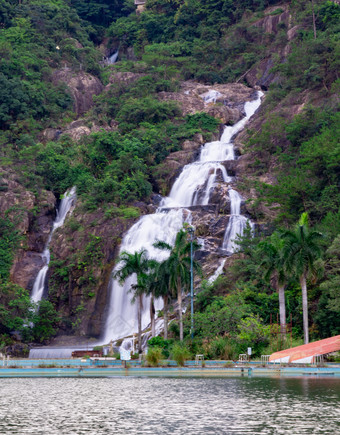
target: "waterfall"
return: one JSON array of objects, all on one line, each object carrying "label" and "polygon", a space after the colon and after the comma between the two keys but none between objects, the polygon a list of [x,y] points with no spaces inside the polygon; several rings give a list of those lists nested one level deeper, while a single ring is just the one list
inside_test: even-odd
[{"label": "waterfall", "polygon": [[117,51],[113,53],[113,54],[109,56],[107,60],[107,64],[110,65],[116,63],[117,59],[118,59],[119,51],[118,49]]},{"label": "waterfall", "polygon": [[[124,251],[132,253],[143,248],[147,250],[149,258],[156,259],[159,261],[165,260],[169,254],[165,251],[161,251],[152,246],[158,240],[162,240],[173,246],[178,231],[182,228],[184,217],[184,211],[180,208],[166,212],[160,209],[154,214],[145,215],[129,229],[121,244],[120,253]],[[131,275],[122,286],[116,279],[112,279],[110,283],[110,297],[108,315],[103,336],[101,341],[105,343],[130,335],[137,330],[137,304],[132,304],[132,295],[129,291],[131,287],[136,281],[136,277]],[[150,323],[149,312],[150,297],[143,297],[142,324],[142,330]],[[156,311],[162,308],[162,302],[156,299],[155,304]],[[114,268],[114,272],[119,268],[119,264]]]},{"label": "waterfall", "polygon": [[214,282],[218,277],[218,276],[222,274],[224,266],[225,265],[226,259],[223,259],[220,264],[220,266],[219,266],[211,277],[209,277],[208,282],[210,284],[214,283]]},{"label": "waterfall", "polygon": [[252,228],[252,224],[250,220],[244,216],[241,215],[241,206],[242,198],[238,192],[232,189],[229,189],[229,195],[231,203],[231,214],[226,230],[223,241],[222,248],[228,252],[233,253],[237,247],[236,240],[238,235],[242,236],[245,229],[248,223]]},{"label": "waterfall", "polygon": [[221,97],[222,95],[221,93],[215,90],[210,90],[205,93],[200,95],[201,98],[207,103],[216,103],[217,98]]},{"label": "waterfall", "polygon": [[[126,251],[132,254],[142,248],[147,250],[149,257],[161,261],[167,258],[168,253],[155,249],[152,245],[157,240],[163,240],[171,245],[174,243],[177,232],[181,229],[184,221],[190,219],[189,211],[184,208],[196,205],[208,205],[211,191],[218,180],[222,182],[230,182],[231,180],[221,162],[234,159],[234,152],[231,140],[244,126],[260,105],[262,93],[258,92],[255,100],[245,104],[244,109],[246,116],[233,126],[226,126],[220,140],[205,144],[201,149],[199,160],[185,166],[173,186],[168,197],[162,199],[160,207],[155,214],[148,215],[141,217],[139,221],[132,226],[123,239],[120,252]],[[119,285],[118,280],[112,279],[109,285],[110,296],[108,310],[108,314],[101,341],[105,343],[125,337],[130,336],[137,331],[137,305],[132,303],[132,296],[129,290],[136,281],[136,277],[131,277],[125,281],[123,286]],[[150,323],[149,312],[149,298],[144,296],[142,316],[142,329]],[[221,95],[216,91],[210,91],[200,96],[207,102],[214,102]],[[162,303],[158,301],[158,309],[162,308]],[[114,273],[119,266],[118,264],[113,271]]]},{"label": "waterfall", "polygon": [[49,247],[53,234],[55,230],[63,225],[67,214],[73,205],[75,201],[76,195],[76,188],[72,187],[70,190],[66,191],[61,201],[56,214],[56,218],[53,224],[52,230],[49,236],[43,252],[42,257],[44,265],[39,272],[35,280],[32,291],[31,298],[32,301],[38,303],[42,298],[43,294],[45,285],[46,277],[48,271],[50,259],[50,254]]}]

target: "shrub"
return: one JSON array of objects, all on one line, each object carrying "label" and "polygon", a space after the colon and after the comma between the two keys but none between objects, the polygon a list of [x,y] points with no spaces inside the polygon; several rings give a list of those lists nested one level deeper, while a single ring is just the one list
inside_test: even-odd
[{"label": "shrub", "polygon": [[173,346],[172,351],[172,357],[176,362],[179,366],[183,367],[185,365],[185,361],[191,357],[191,355],[189,351],[185,346],[178,343],[177,343]]},{"label": "shrub", "polygon": [[146,357],[147,364],[152,367],[156,367],[160,365],[161,360],[163,357],[162,349],[159,347],[152,347],[148,349],[148,351]]}]

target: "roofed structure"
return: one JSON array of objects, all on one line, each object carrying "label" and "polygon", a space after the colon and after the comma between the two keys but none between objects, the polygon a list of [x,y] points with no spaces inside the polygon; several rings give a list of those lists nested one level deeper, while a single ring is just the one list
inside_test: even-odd
[{"label": "roofed structure", "polygon": [[333,337],[299,346],[281,351],[273,353],[269,358],[269,362],[294,363],[316,363],[316,357],[320,355],[325,355],[330,353],[335,352],[340,350],[340,335],[338,335]]}]

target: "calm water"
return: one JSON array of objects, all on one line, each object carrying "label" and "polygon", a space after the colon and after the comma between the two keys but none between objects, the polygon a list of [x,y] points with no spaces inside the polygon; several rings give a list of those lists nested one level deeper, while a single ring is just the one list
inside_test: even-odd
[{"label": "calm water", "polygon": [[339,409],[340,387],[340,379],[283,378],[153,378],[118,377],[99,379],[85,378],[0,379],[0,434],[42,434],[46,435],[63,434],[219,434],[336,434],[340,432],[340,413]]}]

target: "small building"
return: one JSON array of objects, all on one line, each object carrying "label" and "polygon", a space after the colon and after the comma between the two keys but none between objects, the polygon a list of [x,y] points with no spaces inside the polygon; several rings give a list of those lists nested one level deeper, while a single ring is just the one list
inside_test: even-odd
[{"label": "small building", "polygon": [[102,357],[103,355],[103,351],[101,350],[77,350],[72,352],[72,358],[81,358],[85,356],[94,357]]},{"label": "small building", "polygon": [[145,6],[146,0],[134,0],[134,3],[137,7],[136,13],[139,14],[143,12],[145,8]]}]

